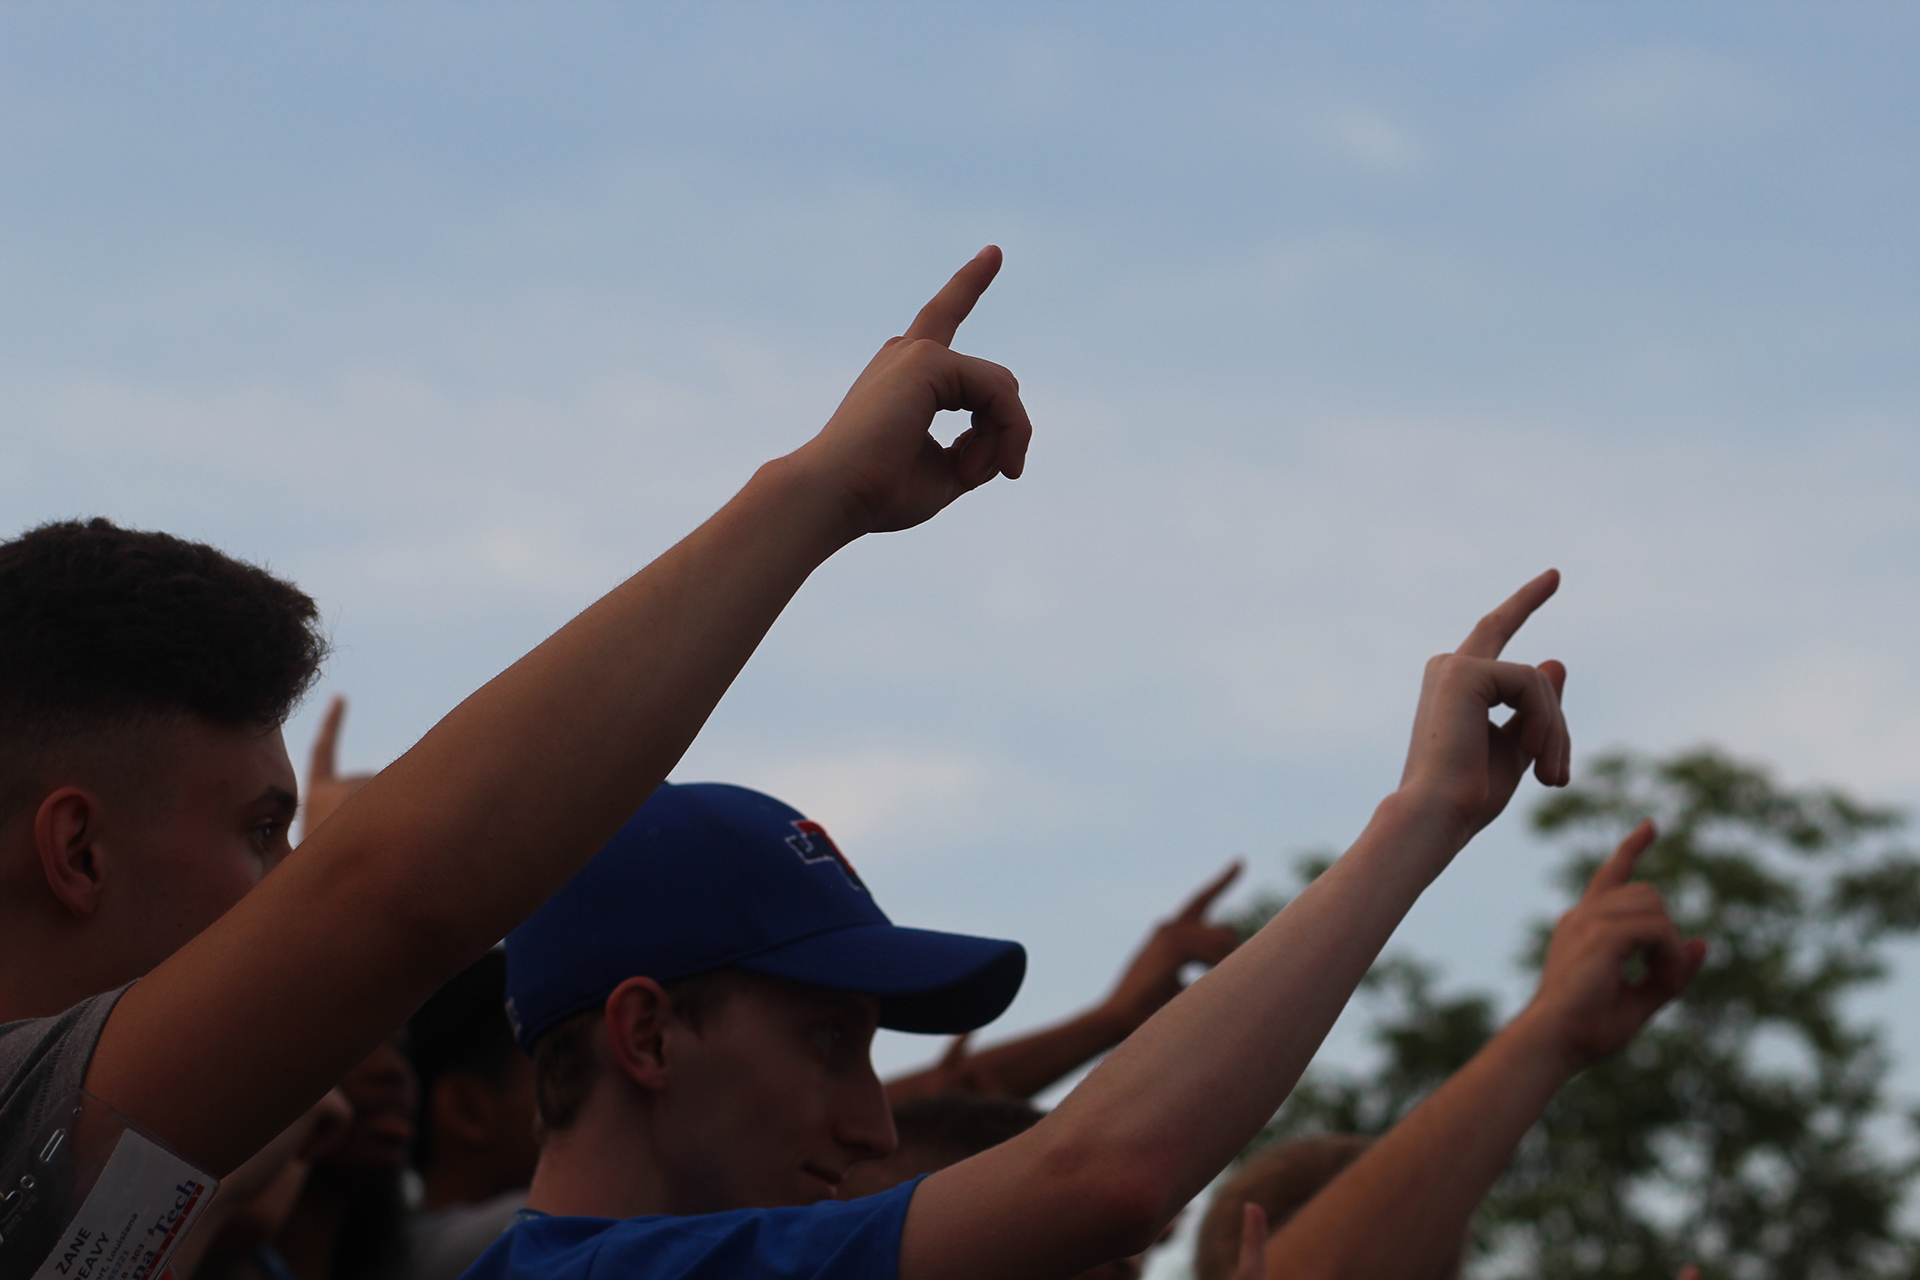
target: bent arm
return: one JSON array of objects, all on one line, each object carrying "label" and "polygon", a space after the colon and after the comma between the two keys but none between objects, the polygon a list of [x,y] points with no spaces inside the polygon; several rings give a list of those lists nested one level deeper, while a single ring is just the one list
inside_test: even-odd
[{"label": "bent arm", "polygon": [[1023,1037],[974,1054],[967,1051],[966,1036],[957,1040],[944,1059],[933,1067],[887,1082],[889,1103],[950,1090],[993,1093],[1029,1098],[1125,1039],[1182,989],[1182,972],[1191,964],[1215,965],[1238,946],[1238,933],[1230,926],[1207,921],[1207,910],[1241,873],[1242,863],[1236,860],[1189,898],[1172,917],[1160,923],[1132,958],[1107,998],[1076,1016]]},{"label": "bent arm", "polygon": [[957,1091],[1029,1098],[1121,1041],[1132,1028],[1102,1005],[1022,1037],[888,1081],[885,1086],[888,1103],[895,1106],[910,1099]]},{"label": "bent arm", "polygon": [[[799,451],[766,466],[708,522],[461,704],[413,748],[346,802],[245,900],[125,994],[108,1022],[89,1071],[87,1086],[215,1172],[235,1167],[301,1113],[448,977],[502,936],[564,883],[662,781],[789,598],[819,563],[862,532],[914,525],[994,474],[1018,474],[1029,431],[1011,375],[944,345],[998,267],[998,252],[982,252],[923,311],[906,338],[884,346],[819,436]],[[941,409],[973,409],[974,428],[944,450],[926,432]]]}]

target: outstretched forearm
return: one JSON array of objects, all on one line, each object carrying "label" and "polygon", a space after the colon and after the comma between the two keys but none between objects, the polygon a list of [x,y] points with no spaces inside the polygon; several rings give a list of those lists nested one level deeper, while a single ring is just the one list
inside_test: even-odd
[{"label": "outstretched forearm", "polygon": [[[1101,1064],[1045,1121],[1017,1139],[929,1178],[914,1199],[903,1241],[902,1280],[927,1280],[964,1273],[1043,1277],[1071,1275],[1106,1258],[1136,1252],[1250,1140],[1283,1101],[1396,924],[1457,848],[1457,828],[1404,795],[1385,800],[1357,844],[1259,933],[1145,1023]],[[989,1241],[974,1237],[961,1249],[967,1222],[997,1220],[1006,1228]]]},{"label": "outstretched forearm", "polygon": [[1240,875],[1244,865],[1237,859],[1190,897],[1172,917],[1159,923],[1126,966],[1112,992],[1104,1000],[1070,1019],[979,1053],[967,1053],[967,1037],[960,1037],[937,1066],[890,1082],[886,1088],[891,1103],[950,1089],[1031,1097],[1123,1040],[1183,989],[1183,974],[1189,965],[1215,965],[1237,947],[1240,936],[1232,926],[1208,921],[1207,910]]},{"label": "outstretched forearm", "polygon": [[[1311,1200],[1267,1243],[1267,1275],[1288,1280],[1425,1280],[1445,1273],[1462,1251],[1473,1212],[1572,1068],[1550,1032],[1521,1018],[1500,1032],[1466,1065]],[[1391,1221],[1392,1231],[1380,1231],[1380,1223]]]},{"label": "outstretched forearm", "polygon": [[984,1092],[1028,1099],[1120,1042],[1132,1029],[1132,1023],[1121,1013],[1102,1003],[1073,1017],[1018,1038],[965,1056],[956,1069],[943,1063],[887,1081],[885,1088],[890,1105],[951,1090]]}]

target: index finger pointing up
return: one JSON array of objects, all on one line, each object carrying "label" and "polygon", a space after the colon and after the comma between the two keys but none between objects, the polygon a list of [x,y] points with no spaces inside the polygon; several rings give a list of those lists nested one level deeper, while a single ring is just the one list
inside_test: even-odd
[{"label": "index finger pointing up", "polygon": [[1643,819],[1594,873],[1583,896],[1590,897],[1627,883],[1631,877],[1638,858],[1654,841],[1656,834],[1655,824],[1649,819]]},{"label": "index finger pointing up", "polygon": [[1202,919],[1214,900],[1242,873],[1244,863],[1236,857],[1216,878],[1205,885],[1182,906],[1178,919]]},{"label": "index finger pointing up", "polygon": [[1558,570],[1549,569],[1526,584],[1500,605],[1480,620],[1457,652],[1465,657],[1498,658],[1505,645],[1538,607],[1554,594],[1560,582]]},{"label": "index finger pointing up", "polygon": [[330,702],[312,748],[310,760],[310,776],[314,779],[332,779],[336,773],[336,747],[339,730],[344,716],[346,701],[343,695],[336,694]]},{"label": "index finger pointing up", "polygon": [[998,247],[989,244],[956,272],[947,283],[919,312],[904,336],[908,339],[931,339],[943,345],[950,345],[960,324],[966,319],[975,304],[995,277],[1002,263],[1002,254]]}]

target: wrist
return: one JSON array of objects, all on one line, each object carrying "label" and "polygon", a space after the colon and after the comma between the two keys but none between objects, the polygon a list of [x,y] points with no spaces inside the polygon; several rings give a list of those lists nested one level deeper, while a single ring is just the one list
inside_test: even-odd
[{"label": "wrist", "polygon": [[822,463],[806,445],[762,465],[748,482],[746,489],[799,523],[799,531],[823,561],[865,533],[864,507],[848,493],[839,469]]},{"label": "wrist", "polygon": [[1382,799],[1369,823],[1369,832],[1391,837],[1399,847],[1409,848],[1423,861],[1426,882],[1436,878],[1472,837],[1452,807],[1417,789],[1404,786]]},{"label": "wrist", "polygon": [[1551,1078],[1556,1089],[1587,1065],[1566,1029],[1563,1020],[1533,1002],[1496,1034],[1495,1040],[1503,1043],[1509,1052],[1523,1059]]}]

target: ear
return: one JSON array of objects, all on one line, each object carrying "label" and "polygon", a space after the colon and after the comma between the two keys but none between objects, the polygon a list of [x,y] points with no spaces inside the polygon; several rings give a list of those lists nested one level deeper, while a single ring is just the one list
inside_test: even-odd
[{"label": "ear", "polygon": [[52,791],[41,803],[35,815],[34,836],[45,878],[52,892],[75,916],[90,917],[97,909],[105,872],[94,846],[99,833],[101,815],[99,803],[84,790],[69,786]]},{"label": "ear", "polygon": [[495,1140],[501,1112],[493,1090],[485,1081],[465,1071],[451,1071],[438,1078],[433,1084],[428,1102],[428,1113],[436,1143],[444,1136],[470,1148],[485,1148]]},{"label": "ear", "polygon": [[619,985],[608,997],[603,1011],[612,1061],[620,1072],[642,1088],[652,1092],[664,1091],[668,1082],[668,1067],[664,1036],[671,1019],[671,999],[658,982],[646,977],[631,977]]}]

